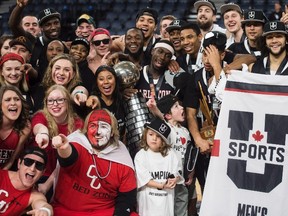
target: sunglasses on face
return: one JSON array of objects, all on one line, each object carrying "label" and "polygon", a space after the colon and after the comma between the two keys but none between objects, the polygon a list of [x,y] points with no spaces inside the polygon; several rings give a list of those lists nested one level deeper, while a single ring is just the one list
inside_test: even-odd
[{"label": "sunglasses on face", "polygon": [[102,40],[96,40],[91,42],[92,44],[96,46],[100,46],[101,42],[104,44],[109,44],[110,40],[111,39],[104,39]]},{"label": "sunglasses on face", "polygon": [[23,161],[25,166],[30,167],[35,163],[35,168],[40,171],[43,171],[45,168],[45,164],[41,162],[34,160],[30,158],[24,158]]}]

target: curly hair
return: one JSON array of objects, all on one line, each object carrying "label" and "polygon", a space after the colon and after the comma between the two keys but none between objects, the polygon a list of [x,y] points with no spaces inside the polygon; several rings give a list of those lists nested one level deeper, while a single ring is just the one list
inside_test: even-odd
[{"label": "curly hair", "polygon": [[2,128],[3,120],[3,115],[2,106],[4,93],[9,90],[15,92],[20,99],[22,104],[22,108],[19,116],[15,121],[13,125],[14,130],[18,133],[20,133],[24,128],[29,126],[30,119],[29,112],[29,105],[27,104],[25,99],[20,91],[17,87],[9,85],[2,85],[0,89],[0,108],[1,106],[0,115],[0,125]]},{"label": "curly hair", "polygon": [[[147,143],[147,136],[148,130],[152,130],[148,128],[144,128],[140,144],[140,147],[144,149],[146,152],[149,148],[149,145]],[[168,151],[171,149],[171,145],[167,144],[161,137],[162,143],[162,144],[159,149],[159,151],[163,157],[167,156],[168,155]]]},{"label": "curly hair", "polygon": [[77,86],[81,81],[79,70],[78,66],[75,60],[71,55],[67,54],[64,53],[56,56],[50,61],[46,71],[43,78],[42,84],[45,89],[47,89],[51,86],[55,84],[56,84],[52,78],[52,68],[57,61],[62,59],[70,61],[72,65],[73,71],[74,72],[73,77],[65,86],[69,92],[71,92],[73,88]]},{"label": "curly hair", "polygon": [[68,134],[72,133],[74,131],[75,125],[74,126],[75,119],[77,116],[78,115],[74,114],[73,107],[70,101],[70,94],[67,89],[63,86],[59,85],[55,84],[57,85],[53,85],[46,91],[44,101],[44,107],[42,111],[44,114],[47,120],[48,125],[49,135],[51,137],[55,136],[59,134],[57,124],[54,118],[48,110],[47,105],[47,99],[51,92],[55,90],[59,90],[63,95],[66,100],[65,103],[67,104],[67,108],[66,112],[67,114]]}]

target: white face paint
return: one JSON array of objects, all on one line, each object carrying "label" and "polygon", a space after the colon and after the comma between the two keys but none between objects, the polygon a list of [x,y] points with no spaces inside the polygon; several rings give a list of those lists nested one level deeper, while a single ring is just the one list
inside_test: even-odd
[{"label": "white face paint", "polygon": [[93,146],[97,148],[105,145],[108,144],[109,141],[111,137],[111,133],[112,131],[111,126],[109,123],[102,121],[93,121],[88,124],[88,128],[87,132],[88,138],[92,145]]}]

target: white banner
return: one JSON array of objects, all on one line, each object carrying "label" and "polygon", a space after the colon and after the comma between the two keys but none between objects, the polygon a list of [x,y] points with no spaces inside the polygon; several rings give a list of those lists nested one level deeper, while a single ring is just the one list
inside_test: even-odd
[{"label": "white banner", "polygon": [[288,202],[288,149],[287,145],[288,123],[288,76],[275,76],[255,74],[236,71],[230,75],[227,83],[219,119],[204,193],[200,211],[200,216],[287,216],[288,212],[287,208]]}]

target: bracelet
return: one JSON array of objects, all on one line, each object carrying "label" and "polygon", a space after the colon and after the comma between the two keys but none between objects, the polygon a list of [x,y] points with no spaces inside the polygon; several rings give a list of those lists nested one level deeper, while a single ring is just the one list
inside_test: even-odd
[{"label": "bracelet", "polygon": [[48,216],[51,216],[51,210],[49,208],[45,207],[41,207],[41,208],[38,209],[41,210],[42,210],[47,212],[48,214]]},{"label": "bracelet", "polygon": [[39,134],[42,134],[47,135],[49,139],[49,134],[44,132]]},{"label": "bracelet", "polygon": [[77,91],[72,94],[75,95],[79,93],[83,94],[84,92],[81,90]]}]

